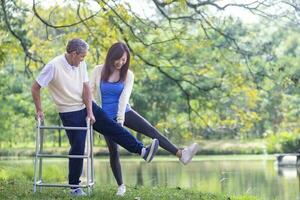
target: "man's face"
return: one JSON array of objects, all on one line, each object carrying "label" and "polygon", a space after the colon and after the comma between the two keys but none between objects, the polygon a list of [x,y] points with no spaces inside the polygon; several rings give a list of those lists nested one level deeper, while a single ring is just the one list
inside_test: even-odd
[{"label": "man's face", "polygon": [[80,63],[80,62],[84,61],[84,59],[88,52],[88,50],[85,50],[85,51],[79,54],[78,55],[75,51],[71,53],[72,57],[70,58],[72,58],[72,62],[73,66],[74,66],[78,67]]}]

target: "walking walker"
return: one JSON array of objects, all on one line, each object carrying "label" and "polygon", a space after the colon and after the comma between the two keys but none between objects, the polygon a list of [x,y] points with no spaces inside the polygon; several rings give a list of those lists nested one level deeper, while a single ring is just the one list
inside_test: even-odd
[{"label": "walking walker", "polygon": [[[39,187],[54,187],[75,187],[88,188],[88,193],[90,196],[94,183],[94,177],[93,154],[93,129],[91,123],[90,125],[90,120],[87,120],[87,127],[77,127],[55,126],[45,126],[43,122],[39,118],[37,124],[36,143],[35,159],[34,166],[34,185],[33,189],[35,193],[38,186]],[[78,185],[67,184],[49,183],[45,183],[42,181],[43,163],[43,158],[70,158],[87,159],[86,169],[87,179],[86,184]],[[45,129],[56,130],[87,130],[86,143],[85,155],[59,155],[47,154],[43,153],[43,147],[44,131]]]}]

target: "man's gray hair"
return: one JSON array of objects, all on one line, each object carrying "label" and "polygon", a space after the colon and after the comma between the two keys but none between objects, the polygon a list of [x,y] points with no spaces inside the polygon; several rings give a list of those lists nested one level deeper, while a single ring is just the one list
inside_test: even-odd
[{"label": "man's gray hair", "polygon": [[88,45],[84,40],[75,38],[76,39],[71,39],[68,43],[66,49],[67,53],[72,53],[70,52],[76,51],[77,55],[78,54],[82,53],[90,47]]}]

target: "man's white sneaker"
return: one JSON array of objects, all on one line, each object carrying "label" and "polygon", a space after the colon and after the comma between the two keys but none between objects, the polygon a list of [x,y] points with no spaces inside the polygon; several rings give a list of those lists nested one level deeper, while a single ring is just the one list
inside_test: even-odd
[{"label": "man's white sneaker", "polygon": [[119,186],[118,189],[117,193],[115,194],[118,196],[124,196],[126,191],[126,186],[123,184]]},{"label": "man's white sneaker", "polygon": [[87,196],[87,195],[81,188],[77,188],[75,189],[71,189],[70,195],[71,194],[73,196],[79,196],[77,197],[82,196]]},{"label": "man's white sneaker", "polygon": [[193,144],[187,147],[182,150],[182,155],[180,159],[179,160],[185,165],[189,163],[192,159],[193,157],[197,152],[199,148],[199,145],[197,143],[193,143]]}]

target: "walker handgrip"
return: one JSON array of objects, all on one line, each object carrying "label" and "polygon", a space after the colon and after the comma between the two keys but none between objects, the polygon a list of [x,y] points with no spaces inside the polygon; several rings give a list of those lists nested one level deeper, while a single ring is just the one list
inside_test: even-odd
[{"label": "walker handgrip", "polygon": [[86,122],[88,129],[91,125],[91,122],[89,121],[91,121],[89,117],[86,118]]},{"label": "walker handgrip", "polygon": [[39,117],[37,117],[38,127],[42,125],[41,124],[42,119]]}]

